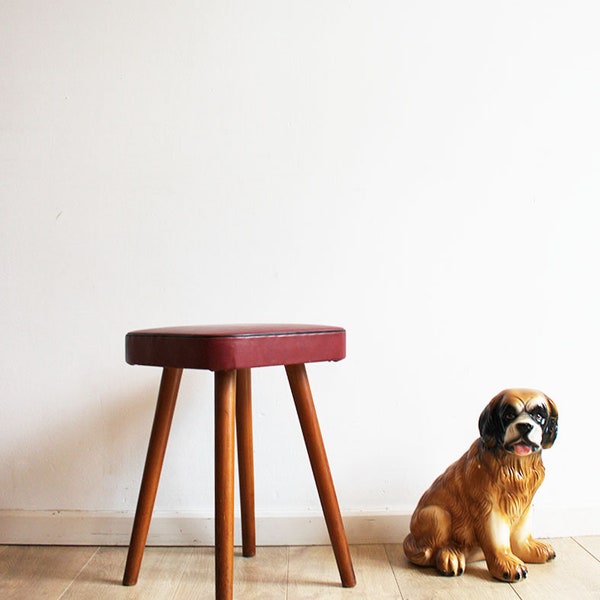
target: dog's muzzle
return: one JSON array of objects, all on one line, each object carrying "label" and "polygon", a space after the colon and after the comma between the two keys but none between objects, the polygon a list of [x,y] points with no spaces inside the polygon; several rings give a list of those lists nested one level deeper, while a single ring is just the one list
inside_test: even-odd
[{"label": "dog's muzzle", "polygon": [[515,423],[514,427],[516,428],[519,437],[504,444],[505,449],[520,456],[526,456],[540,450],[540,445],[531,441],[528,436],[535,427],[529,422],[521,422],[519,423]]}]

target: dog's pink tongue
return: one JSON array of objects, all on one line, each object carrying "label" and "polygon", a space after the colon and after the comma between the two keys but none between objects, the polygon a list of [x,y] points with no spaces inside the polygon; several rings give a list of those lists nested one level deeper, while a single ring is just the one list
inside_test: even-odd
[{"label": "dog's pink tongue", "polygon": [[531,447],[527,445],[523,444],[518,444],[514,446],[514,451],[519,455],[527,455],[531,453]]}]

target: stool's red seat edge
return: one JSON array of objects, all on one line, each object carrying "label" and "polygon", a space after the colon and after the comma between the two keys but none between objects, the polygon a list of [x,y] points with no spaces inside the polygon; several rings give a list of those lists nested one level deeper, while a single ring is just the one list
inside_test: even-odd
[{"label": "stool's red seat edge", "polygon": [[343,360],[346,354],[346,330],[335,326],[295,324],[243,324],[239,325],[212,325],[165,327],[133,331],[126,335],[126,360],[128,364],[180,368],[207,369],[212,371],[315,362]]}]

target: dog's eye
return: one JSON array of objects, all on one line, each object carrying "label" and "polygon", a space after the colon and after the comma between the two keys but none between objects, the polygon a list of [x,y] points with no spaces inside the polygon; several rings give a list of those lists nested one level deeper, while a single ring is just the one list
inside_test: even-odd
[{"label": "dog's eye", "polygon": [[546,415],[543,409],[541,408],[535,408],[530,414],[531,416],[535,421],[539,423],[543,423],[545,421]]},{"label": "dog's eye", "polygon": [[508,422],[514,420],[516,417],[516,413],[512,410],[507,410],[504,414],[504,419]]}]

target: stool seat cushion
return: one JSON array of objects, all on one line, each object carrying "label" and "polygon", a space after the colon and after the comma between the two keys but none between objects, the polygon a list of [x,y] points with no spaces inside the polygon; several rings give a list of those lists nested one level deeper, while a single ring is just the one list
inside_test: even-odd
[{"label": "stool seat cushion", "polygon": [[346,331],[342,328],[333,326],[302,324],[245,324],[239,325],[178,326],[134,331],[126,335],[126,361],[130,364],[180,368],[207,369],[213,371],[248,368],[263,366],[285,365],[324,361],[337,361],[343,359],[346,353]]}]

